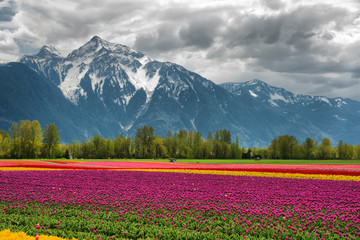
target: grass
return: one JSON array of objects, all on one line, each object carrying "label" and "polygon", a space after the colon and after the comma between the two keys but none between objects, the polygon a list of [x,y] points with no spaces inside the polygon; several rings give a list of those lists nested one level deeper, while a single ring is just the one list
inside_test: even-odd
[{"label": "grass", "polygon": [[360,164],[360,160],[301,160],[295,159],[297,160],[291,159],[284,160],[282,159],[264,159],[256,161],[251,159],[239,159],[235,160],[231,159],[207,159],[203,160],[197,159],[183,159],[181,160],[177,160],[177,162],[199,163],[220,163],[241,164]]},{"label": "grass", "polygon": [[[301,160],[295,159],[297,160],[291,159],[284,160],[278,159],[264,159],[256,161],[251,159],[235,159],[237,160],[231,159],[177,159],[176,162],[185,163],[216,163],[239,164],[296,164],[360,164],[360,160]],[[146,162],[169,162],[169,159],[72,159],[68,161],[78,162],[97,161],[114,161],[119,162],[123,161]],[[41,159],[42,161],[53,160],[59,161],[64,159]],[[33,161],[38,159],[21,159],[26,160]],[[1,161],[8,161],[12,159],[2,159]]]}]

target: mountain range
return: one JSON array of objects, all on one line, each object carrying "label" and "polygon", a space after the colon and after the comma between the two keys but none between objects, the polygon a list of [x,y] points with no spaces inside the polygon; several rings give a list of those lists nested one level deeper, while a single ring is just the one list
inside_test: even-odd
[{"label": "mountain range", "polygon": [[209,80],[174,63],[157,61],[124,45],[111,43],[96,36],[89,41],[66,56],[62,56],[53,46],[43,46],[37,54],[24,56],[17,62],[0,65],[0,129],[8,130],[12,122],[17,122],[22,119],[39,120],[42,125],[53,123],[58,127],[63,142],[68,143],[74,140],[82,140],[98,134],[106,138],[112,138],[122,134],[133,136],[138,128],[144,125],[153,126],[156,134],[166,135],[168,131],[188,130],[199,131],[205,138],[210,130],[229,129],[233,136],[238,136],[242,147],[267,146],[274,137],[285,134],[294,135],[302,142],[307,136],[318,141],[327,136],[334,143],[340,140],[355,144],[360,143],[360,102],[349,99],[314,96],[294,94],[282,88],[273,87],[260,80],[255,80],[239,83],[225,83],[218,85]]}]

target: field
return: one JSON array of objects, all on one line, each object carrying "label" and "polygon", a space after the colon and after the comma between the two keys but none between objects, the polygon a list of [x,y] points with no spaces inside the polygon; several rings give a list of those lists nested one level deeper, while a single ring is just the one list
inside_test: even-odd
[{"label": "field", "polygon": [[[263,159],[258,161],[250,159],[235,159],[237,160],[231,159],[177,159],[176,162],[181,163],[222,163],[245,164],[287,164],[291,165],[298,164],[360,164],[360,160],[300,160],[296,159],[296,160],[292,159],[288,160],[278,159]],[[168,159],[114,159],[109,159],[105,161],[112,162],[169,162]],[[104,160],[96,159],[75,159],[71,162],[87,162],[94,161],[96,162]],[[32,161],[35,159],[23,159],[23,161]],[[0,163],[2,161],[9,161],[0,159]],[[47,160],[52,161],[52,158]]]},{"label": "field", "polygon": [[311,162],[303,160],[295,161],[272,160],[227,162],[208,160],[186,160],[173,163],[152,160],[138,161],[123,160],[119,161],[83,160],[79,161],[37,160],[7,160],[0,163],[0,239],[179,239],[360,239],[360,162],[330,161]]}]

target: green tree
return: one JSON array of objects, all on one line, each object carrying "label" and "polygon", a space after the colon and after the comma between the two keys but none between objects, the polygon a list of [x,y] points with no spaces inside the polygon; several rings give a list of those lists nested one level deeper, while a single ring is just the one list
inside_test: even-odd
[{"label": "green tree", "polygon": [[272,159],[276,159],[280,158],[280,155],[279,142],[278,138],[274,138],[271,142],[270,146],[269,147],[270,155]]},{"label": "green tree", "polygon": [[11,149],[11,143],[9,134],[6,131],[0,130],[0,158],[5,158],[9,157]]},{"label": "green tree", "polygon": [[37,157],[41,154],[41,150],[42,146],[43,135],[40,123],[36,120],[31,123],[30,143],[30,157]]},{"label": "green tree", "polygon": [[41,151],[43,134],[42,133],[40,123],[36,120],[32,122],[28,120],[21,120],[18,128],[17,124],[13,124],[12,128],[10,129],[14,146],[14,151],[18,151],[14,155],[20,158],[34,158],[39,156]]},{"label": "green tree", "polygon": [[198,159],[202,158],[201,143],[202,145],[203,139],[200,132],[195,132],[192,137],[193,137],[192,153],[193,157],[194,158]]},{"label": "green tree", "polygon": [[314,157],[316,146],[315,142],[310,138],[308,136],[304,142],[302,146],[303,148],[303,152],[304,152],[303,154],[305,159],[313,159]]},{"label": "green tree", "polygon": [[153,148],[154,156],[157,158],[165,158],[167,155],[167,150],[165,146],[164,147],[164,142],[162,137],[160,135],[159,137],[155,137],[153,143]]},{"label": "green tree", "polygon": [[91,141],[87,142],[84,140],[83,139],[80,145],[80,153],[79,157],[82,158],[90,158],[90,155],[93,150],[92,150],[93,148],[93,144],[90,142]]},{"label": "green tree", "polygon": [[93,136],[95,137],[91,137],[87,144],[87,149],[89,150],[89,154],[88,158],[101,159],[113,158],[114,156],[114,142],[110,139],[106,139],[98,135]]},{"label": "green tree", "polygon": [[360,160],[360,144],[359,144],[355,146],[354,153],[354,159],[359,160]]},{"label": "green tree", "polygon": [[56,156],[58,146],[59,148],[60,140],[60,135],[55,125],[53,124],[48,124],[50,125],[46,125],[44,132],[43,147],[44,156],[47,158],[55,158]]},{"label": "green tree", "polygon": [[210,139],[208,139],[203,142],[202,143],[200,148],[202,159],[209,159],[213,158],[212,151],[212,140]]},{"label": "green tree", "polygon": [[70,158],[76,159],[80,157],[82,157],[81,150],[81,143],[77,141],[73,140],[71,144],[67,147],[69,147],[69,152]]},{"label": "green tree", "polygon": [[342,140],[340,140],[337,146],[337,151],[339,160],[340,159],[344,159],[346,152],[345,154],[345,149],[344,144]]},{"label": "green tree", "polygon": [[66,159],[70,159],[70,154],[68,149],[66,149],[64,155],[62,156]]},{"label": "green tree", "polygon": [[332,157],[332,148],[330,140],[328,138],[324,138],[321,143],[318,149],[318,157],[321,159],[331,159]]},{"label": "green tree", "polygon": [[344,146],[344,150],[343,150],[344,152],[343,159],[348,160],[353,158],[354,154],[354,149],[353,145],[345,143]]},{"label": "green tree", "polygon": [[100,154],[100,158],[106,159],[107,158],[113,158],[114,154],[114,145],[112,140],[110,139],[106,139],[104,142],[104,143],[99,150]]},{"label": "green tree", "polygon": [[176,137],[174,133],[174,137],[171,131],[169,130],[167,134],[167,136],[164,140],[164,146],[166,147],[168,156],[171,157],[175,157],[176,155],[177,148],[176,141]]},{"label": "green tree", "polygon": [[273,158],[287,159],[296,158],[298,157],[299,147],[298,141],[294,136],[284,135],[273,139],[269,147],[269,149]]},{"label": "green tree", "polygon": [[11,126],[10,130],[9,128],[11,143],[11,157],[14,158],[20,158],[20,131],[19,126],[17,123],[13,123]]},{"label": "green tree", "polygon": [[31,122],[28,120],[21,120],[20,123],[20,158],[31,158]]},{"label": "green tree", "polygon": [[153,127],[151,127],[143,126],[142,128],[138,128],[135,137],[134,141],[135,149],[135,153],[137,158],[152,158],[154,157],[154,153],[152,147],[154,139],[154,131]]},{"label": "green tree", "polygon": [[131,156],[130,152],[131,148],[131,140],[128,136],[126,139],[123,135],[120,136],[115,138],[114,143],[114,157],[117,158],[130,158]]}]

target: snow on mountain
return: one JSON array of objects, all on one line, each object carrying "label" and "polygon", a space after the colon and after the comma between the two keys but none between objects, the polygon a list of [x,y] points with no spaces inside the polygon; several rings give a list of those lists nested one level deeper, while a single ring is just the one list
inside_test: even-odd
[{"label": "snow on mountain", "polygon": [[[296,123],[307,123],[303,130],[308,131],[310,126],[313,126],[316,131],[309,131],[317,136],[321,131],[323,136],[327,137],[336,142],[340,139],[346,139],[350,142],[355,140],[360,141],[355,132],[360,131],[359,123],[360,121],[360,115],[358,111],[360,103],[351,99],[335,98],[330,98],[322,96],[314,96],[298,94],[294,94],[282,88],[271,86],[260,80],[255,79],[247,82],[227,83],[219,84],[230,92],[240,97],[248,97],[269,108],[273,109],[273,111],[284,113],[284,118],[291,119]],[[293,129],[296,135],[301,135],[295,128],[300,127],[295,124]]]},{"label": "snow on mountain", "polygon": [[[144,89],[147,95],[147,99],[151,98],[153,92],[158,83],[159,79],[158,71],[154,74],[150,75],[146,66],[149,63],[154,61],[142,53],[131,49],[124,45],[111,43],[96,36],[79,48],[73,51],[66,57],[62,57],[55,48],[46,46],[43,47],[38,54],[30,56],[23,57],[20,62],[30,65],[34,70],[41,73],[46,77],[53,80],[61,90],[66,98],[77,105],[80,97],[87,98],[87,91],[83,88],[81,84],[85,77],[90,79],[92,91],[101,97],[105,81],[111,81],[112,85],[118,84],[122,87],[130,82],[135,88],[135,90]],[[128,103],[130,98],[134,95],[134,91],[131,91],[126,94],[121,96],[123,101],[119,99],[118,103],[123,102]],[[57,73],[47,71],[48,68],[53,68]],[[110,74],[113,79],[106,79]],[[48,61],[49,58],[55,58],[55,60]]]},{"label": "snow on mountain", "polygon": [[[234,137],[238,135],[241,146],[267,146],[274,137],[285,134],[294,135],[302,142],[308,136],[318,141],[327,136],[333,141],[344,140],[345,142],[360,143],[360,103],[349,99],[331,98],[294,94],[282,88],[273,87],[258,79],[242,83],[225,83],[220,86],[181,66],[170,62],[160,62],[126,46],[109,42],[95,36],[81,47],[64,56],[51,46],[44,46],[37,54],[24,56],[19,63],[0,66],[0,113],[9,118],[0,121],[0,128],[9,128],[9,122],[24,119],[37,119],[43,124],[54,122],[61,127],[62,137],[65,141],[80,140],[99,134],[107,138],[117,136],[122,133],[126,135],[134,135],[138,127],[145,125],[153,126],[157,134],[167,135],[168,130],[177,131],[181,129],[199,131],[203,136],[220,129],[229,129]],[[16,101],[8,101],[15,90],[21,88],[21,93]],[[17,102],[23,103],[29,111],[18,106]],[[47,101],[53,97],[57,96],[55,100]],[[34,79],[30,83],[27,79]],[[39,98],[33,97],[42,94]]]},{"label": "snow on mountain", "polygon": [[168,62],[161,62],[154,60],[142,53],[131,49],[123,45],[111,43],[95,36],[91,40],[72,52],[64,58],[58,54],[50,58],[40,53],[30,56],[24,56],[20,62],[25,64],[58,87],[66,98],[90,120],[99,122],[94,124],[92,133],[99,132],[103,135],[108,136],[101,125],[105,123],[111,126],[114,136],[122,132],[129,135],[142,125],[152,125],[161,134],[165,134],[169,130],[178,130],[183,129],[201,131],[205,136],[209,130],[227,128],[236,132],[246,131],[235,122],[240,109],[234,109],[237,105],[235,96],[229,95],[227,91],[208,80],[176,64]]},{"label": "snow on mountain", "polygon": [[331,99],[323,96],[314,96],[298,94],[294,94],[282,88],[271,86],[264,82],[257,79],[245,82],[240,82],[232,83],[232,82],[220,84],[220,85],[230,92],[239,95],[249,92],[250,95],[254,97],[258,97],[259,101],[265,104],[269,104],[276,107],[279,107],[279,105],[289,105],[298,104],[306,106],[310,105],[319,104],[324,104],[330,106],[330,107],[335,106],[340,107],[347,103],[344,99],[340,98]]}]

